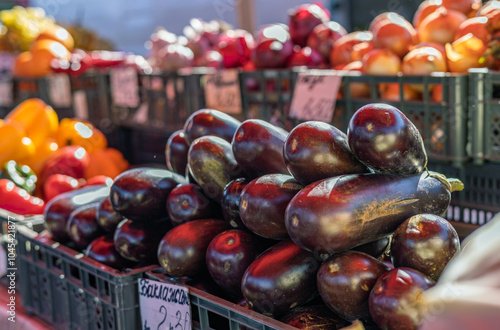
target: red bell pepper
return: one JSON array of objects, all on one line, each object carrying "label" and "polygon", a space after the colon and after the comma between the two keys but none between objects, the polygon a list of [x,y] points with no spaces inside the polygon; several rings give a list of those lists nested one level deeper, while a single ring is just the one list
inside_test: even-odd
[{"label": "red bell pepper", "polygon": [[43,196],[46,202],[50,201],[54,197],[66,192],[78,189],[78,188],[82,187],[84,182],[69,176],[62,174],[53,174],[48,177],[43,186]]},{"label": "red bell pepper", "polygon": [[17,186],[11,181],[7,179],[0,179],[0,208],[20,215],[26,215],[43,214],[45,205],[43,200],[39,198],[31,196],[27,191]]}]

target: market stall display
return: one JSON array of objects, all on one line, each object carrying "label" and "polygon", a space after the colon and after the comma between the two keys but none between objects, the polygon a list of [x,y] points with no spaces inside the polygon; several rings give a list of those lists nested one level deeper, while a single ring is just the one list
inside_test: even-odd
[{"label": "market stall display", "polygon": [[[498,213],[496,142],[496,19],[500,6],[496,0],[479,7],[479,1],[424,1],[411,23],[393,11],[377,15],[365,31],[350,32],[331,20],[328,10],[318,3],[301,5],[290,11],[288,24],[269,24],[252,34],[218,21],[191,20],[180,36],[158,27],[147,42],[148,56],[101,50],[91,52],[73,48],[70,30],[52,22],[23,44],[23,53],[16,54],[12,90],[15,101],[0,122],[0,218],[2,225],[2,246],[19,269],[17,281],[24,309],[57,328],[144,328],[160,326],[226,329],[284,329],[316,327],[327,329],[389,329],[403,325],[413,329],[429,322],[426,302],[420,298],[441,291],[441,273],[449,279],[448,265],[464,254],[459,243]],[[55,91],[64,91],[65,107],[51,107]],[[187,314],[164,307],[172,301],[189,306]],[[13,22],[11,30],[0,33],[0,40],[21,33]],[[42,26],[46,18],[36,16]],[[17,245],[10,239],[15,231]],[[35,62],[38,71],[29,69]]]}]

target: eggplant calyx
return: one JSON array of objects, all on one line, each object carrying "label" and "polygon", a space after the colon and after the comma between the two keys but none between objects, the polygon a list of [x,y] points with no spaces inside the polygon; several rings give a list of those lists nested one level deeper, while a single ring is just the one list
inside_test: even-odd
[{"label": "eggplant calyx", "polygon": [[438,180],[446,186],[446,187],[450,192],[461,191],[464,189],[464,184],[459,179],[455,178],[448,178],[444,175],[440,173],[432,171],[427,170],[427,174],[431,177],[432,177]]}]

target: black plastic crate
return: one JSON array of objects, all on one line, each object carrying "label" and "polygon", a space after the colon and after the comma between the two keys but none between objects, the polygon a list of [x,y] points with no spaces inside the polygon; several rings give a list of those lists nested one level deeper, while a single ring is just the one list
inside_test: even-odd
[{"label": "black plastic crate", "polygon": [[460,167],[456,167],[441,163],[434,163],[432,162],[428,164],[428,170],[439,172],[449,177],[459,178],[464,184],[465,188],[462,192],[456,192],[452,193],[452,202],[445,217],[449,220],[478,226],[483,225],[491,219],[496,214],[500,212],[500,164],[487,164],[483,165],[467,164]]},{"label": "black plastic crate", "polygon": [[[192,329],[199,329],[236,330],[242,329],[265,330],[273,330],[277,329],[290,330],[297,328],[285,324],[274,319],[243,307],[191,286],[186,286],[188,287],[192,318]],[[174,283],[164,272],[161,268],[156,268],[158,269],[146,271],[145,278],[161,282]]]},{"label": "black plastic crate", "polygon": [[[71,83],[71,77],[67,76],[69,83],[68,89],[70,98],[67,105],[60,105],[59,100],[55,100],[57,93],[51,93],[50,79],[47,77],[31,78],[13,77],[13,106],[14,107],[23,101],[32,98],[39,98],[49,105],[52,106],[58,115],[59,119],[64,118],[70,118],[74,117],[72,94],[73,87]],[[57,75],[66,75],[61,73],[60,73]]]},{"label": "black plastic crate", "polygon": [[296,78],[299,71],[293,70],[258,70],[256,71],[242,71],[240,74],[240,80],[242,103],[243,113],[244,119],[262,119],[287,129],[291,129],[287,116],[292,98]]},{"label": "black plastic crate", "polygon": [[136,107],[129,107],[113,104],[112,91],[108,88],[111,101],[111,106],[110,117],[115,125],[139,125],[172,131],[182,129],[185,121],[193,112],[202,108],[205,106],[204,92],[201,83],[201,77],[208,71],[203,68],[183,70],[177,72],[167,72],[147,74],[137,74],[138,83],[139,103]]},{"label": "black plastic crate", "polygon": [[47,238],[41,237],[34,232],[21,226],[17,233],[18,274],[20,283],[22,304],[26,311],[35,315],[57,329],[134,329],[141,328],[137,281],[148,271],[158,266],[151,266],[135,269],[128,269],[122,272],[101,264],[72,249]]}]

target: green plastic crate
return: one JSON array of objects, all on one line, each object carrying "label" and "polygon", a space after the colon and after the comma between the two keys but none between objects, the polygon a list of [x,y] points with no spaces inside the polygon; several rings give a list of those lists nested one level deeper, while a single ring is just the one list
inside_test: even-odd
[{"label": "green plastic crate", "polygon": [[475,164],[482,164],[486,162],[500,163],[500,73],[487,70],[488,69],[469,69],[470,83],[469,99],[471,116],[470,127],[470,134],[469,138],[471,147],[470,149],[471,155]]},{"label": "green plastic crate", "polygon": [[[396,106],[415,124],[422,134],[429,159],[438,161],[451,162],[458,166],[470,160],[466,151],[467,137],[468,105],[468,74],[436,73],[430,76],[372,76],[346,72],[342,79],[342,85],[340,91],[343,96],[337,100],[333,118],[331,124],[345,132],[350,119],[356,110],[369,103],[387,103]],[[286,129],[290,130],[300,122],[289,117],[290,102],[293,96],[293,90],[297,75],[299,71],[271,71],[241,72],[242,97],[244,111],[248,118],[254,117],[280,124]],[[421,100],[403,101],[388,101],[381,98],[378,86],[383,83],[397,83],[400,87],[400,95],[403,100],[403,85],[416,84],[421,85],[424,92]],[[370,89],[370,96],[366,98],[351,98],[350,89],[353,83],[367,83]],[[430,91],[432,85],[443,85],[442,102],[433,102]],[[314,70],[316,75],[327,70]],[[276,121],[276,116],[282,116]]]},{"label": "green plastic crate", "polygon": [[26,311],[40,318],[55,328],[60,329],[136,329],[141,328],[137,281],[148,271],[158,266],[150,266],[134,269],[130,269],[120,272],[97,262],[72,249],[47,238],[40,237],[34,232],[24,227],[19,227],[17,234],[18,275],[22,304]]}]

